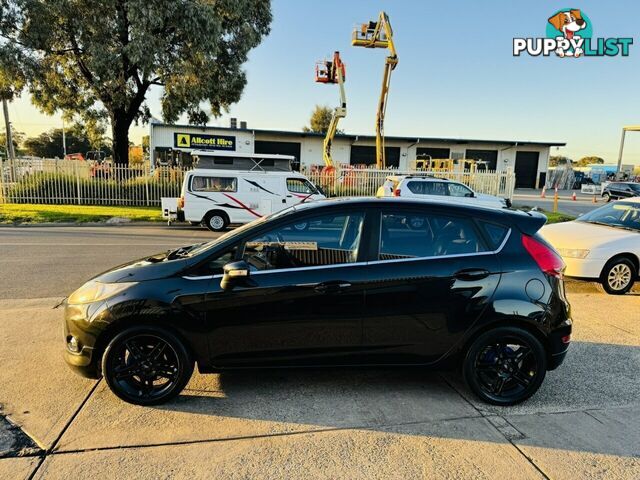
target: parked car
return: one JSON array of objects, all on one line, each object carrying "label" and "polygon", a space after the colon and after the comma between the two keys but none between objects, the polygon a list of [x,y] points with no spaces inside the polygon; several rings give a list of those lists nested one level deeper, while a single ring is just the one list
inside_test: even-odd
[{"label": "parked car", "polygon": [[[144,405],[163,403],[178,394],[186,385],[196,362],[200,372],[208,373],[241,368],[370,365],[417,365],[434,368],[457,362],[470,389],[485,402],[508,406],[525,400],[537,391],[547,371],[561,365],[569,346],[572,323],[570,307],[564,292],[561,257],[536,233],[546,220],[542,214],[484,208],[415,199],[382,199],[362,198],[330,200],[297,205],[229,232],[214,241],[162,253],[120,266],[89,281],[65,300],[64,330],[66,362],[82,375],[96,379],[102,375],[113,393],[127,402]],[[310,226],[301,232],[294,226],[304,222]]]},{"label": "parked car", "polygon": [[[196,169],[187,172],[184,177],[181,196],[178,202],[177,218],[196,224],[203,224],[212,231],[221,231],[231,224],[242,224],[302,202],[308,202],[325,198],[321,190],[317,187],[301,173],[290,170],[290,161],[294,158],[280,155],[246,154],[216,152],[214,158],[207,158],[208,162],[199,161]],[[284,161],[286,168],[272,168],[276,161]],[[271,162],[268,168],[266,162]],[[212,155],[209,151],[204,154]],[[306,227],[301,223],[300,228]]]},{"label": "parked car", "polygon": [[441,200],[450,200],[459,203],[499,208],[512,206],[510,200],[486,194],[478,193],[462,183],[432,176],[409,175],[407,176],[388,176],[383,184],[376,193],[376,197],[402,197],[429,198]]},{"label": "parked car", "polygon": [[640,196],[610,203],[581,216],[574,221],[544,226],[541,230],[541,235],[558,250],[567,265],[565,275],[581,279],[599,282],[604,290],[610,294],[625,294],[631,289],[638,276],[640,261]]},{"label": "parked car", "polygon": [[610,182],[604,187],[601,195],[607,202],[620,199],[640,196],[640,184],[632,182]]}]

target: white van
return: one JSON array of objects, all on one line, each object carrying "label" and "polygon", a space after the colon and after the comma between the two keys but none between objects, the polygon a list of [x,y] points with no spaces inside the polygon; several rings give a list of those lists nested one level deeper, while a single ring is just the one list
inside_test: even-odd
[{"label": "white van", "polygon": [[326,198],[321,191],[302,174],[291,170],[290,165],[294,157],[290,156],[266,154],[239,154],[235,152],[193,152],[192,156],[196,157],[196,168],[185,174],[180,198],[178,202],[178,217],[194,224],[202,223],[212,231],[222,231],[230,224],[243,224],[293,205]]}]

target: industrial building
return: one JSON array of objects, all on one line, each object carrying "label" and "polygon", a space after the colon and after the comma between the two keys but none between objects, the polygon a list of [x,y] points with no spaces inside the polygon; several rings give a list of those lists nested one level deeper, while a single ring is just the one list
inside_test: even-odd
[{"label": "industrial building", "polygon": [[[233,151],[245,153],[273,153],[291,155],[297,160],[293,168],[323,166],[323,133],[283,131],[247,128],[246,122],[240,122],[240,128],[235,128],[236,122],[232,119],[231,127],[202,127],[190,125],[166,124],[153,120],[150,124],[150,153],[153,165],[189,165],[191,161],[190,152],[194,150],[210,150]],[[434,159],[471,159],[484,161],[483,168],[500,171],[510,168],[516,172],[516,188],[538,188],[545,184],[551,147],[561,147],[566,143],[510,140],[497,140],[403,136],[385,136],[385,152],[387,167],[408,170],[417,157],[427,155]],[[376,165],[375,136],[342,133],[335,136],[332,147],[333,160],[339,165]]]}]

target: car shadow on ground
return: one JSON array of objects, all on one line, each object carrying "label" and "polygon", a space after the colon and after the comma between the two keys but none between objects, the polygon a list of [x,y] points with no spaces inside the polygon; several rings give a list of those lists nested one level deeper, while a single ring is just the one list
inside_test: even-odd
[{"label": "car shadow on ground", "polygon": [[[483,422],[499,416],[511,423],[522,441],[533,446],[633,457],[640,455],[640,404],[637,393],[640,389],[640,347],[586,342],[574,342],[565,364],[555,371],[549,372],[540,391],[525,403],[512,407],[495,407],[480,402],[465,388],[456,372],[437,373],[415,368],[363,368],[239,371],[197,376],[179,398],[167,404],[154,407],[161,410],[289,424],[292,431],[306,425],[321,429],[363,428],[369,430],[472,440],[505,441],[503,437],[472,433],[456,426],[456,422],[476,417]],[[555,435],[538,437],[527,432],[533,418],[534,426],[549,423],[545,430],[552,430],[561,418],[557,415],[576,416],[566,425],[560,425]],[[601,441],[602,435],[612,437],[606,442]],[[572,440],[565,442],[558,441],[563,436]]]}]

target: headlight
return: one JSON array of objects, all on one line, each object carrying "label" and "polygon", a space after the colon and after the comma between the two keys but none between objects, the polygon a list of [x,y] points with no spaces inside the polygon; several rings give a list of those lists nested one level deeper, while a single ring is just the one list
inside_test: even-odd
[{"label": "headlight", "polygon": [[562,248],[557,250],[562,257],[584,259],[589,254],[590,250],[584,249],[574,249]]},{"label": "headlight", "polygon": [[69,296],[68,303],[71,304],[84,304],[104,300],[117,294],[136,284],[135,282],[115,283],[103,283],[95,281],[89,281]]}]

